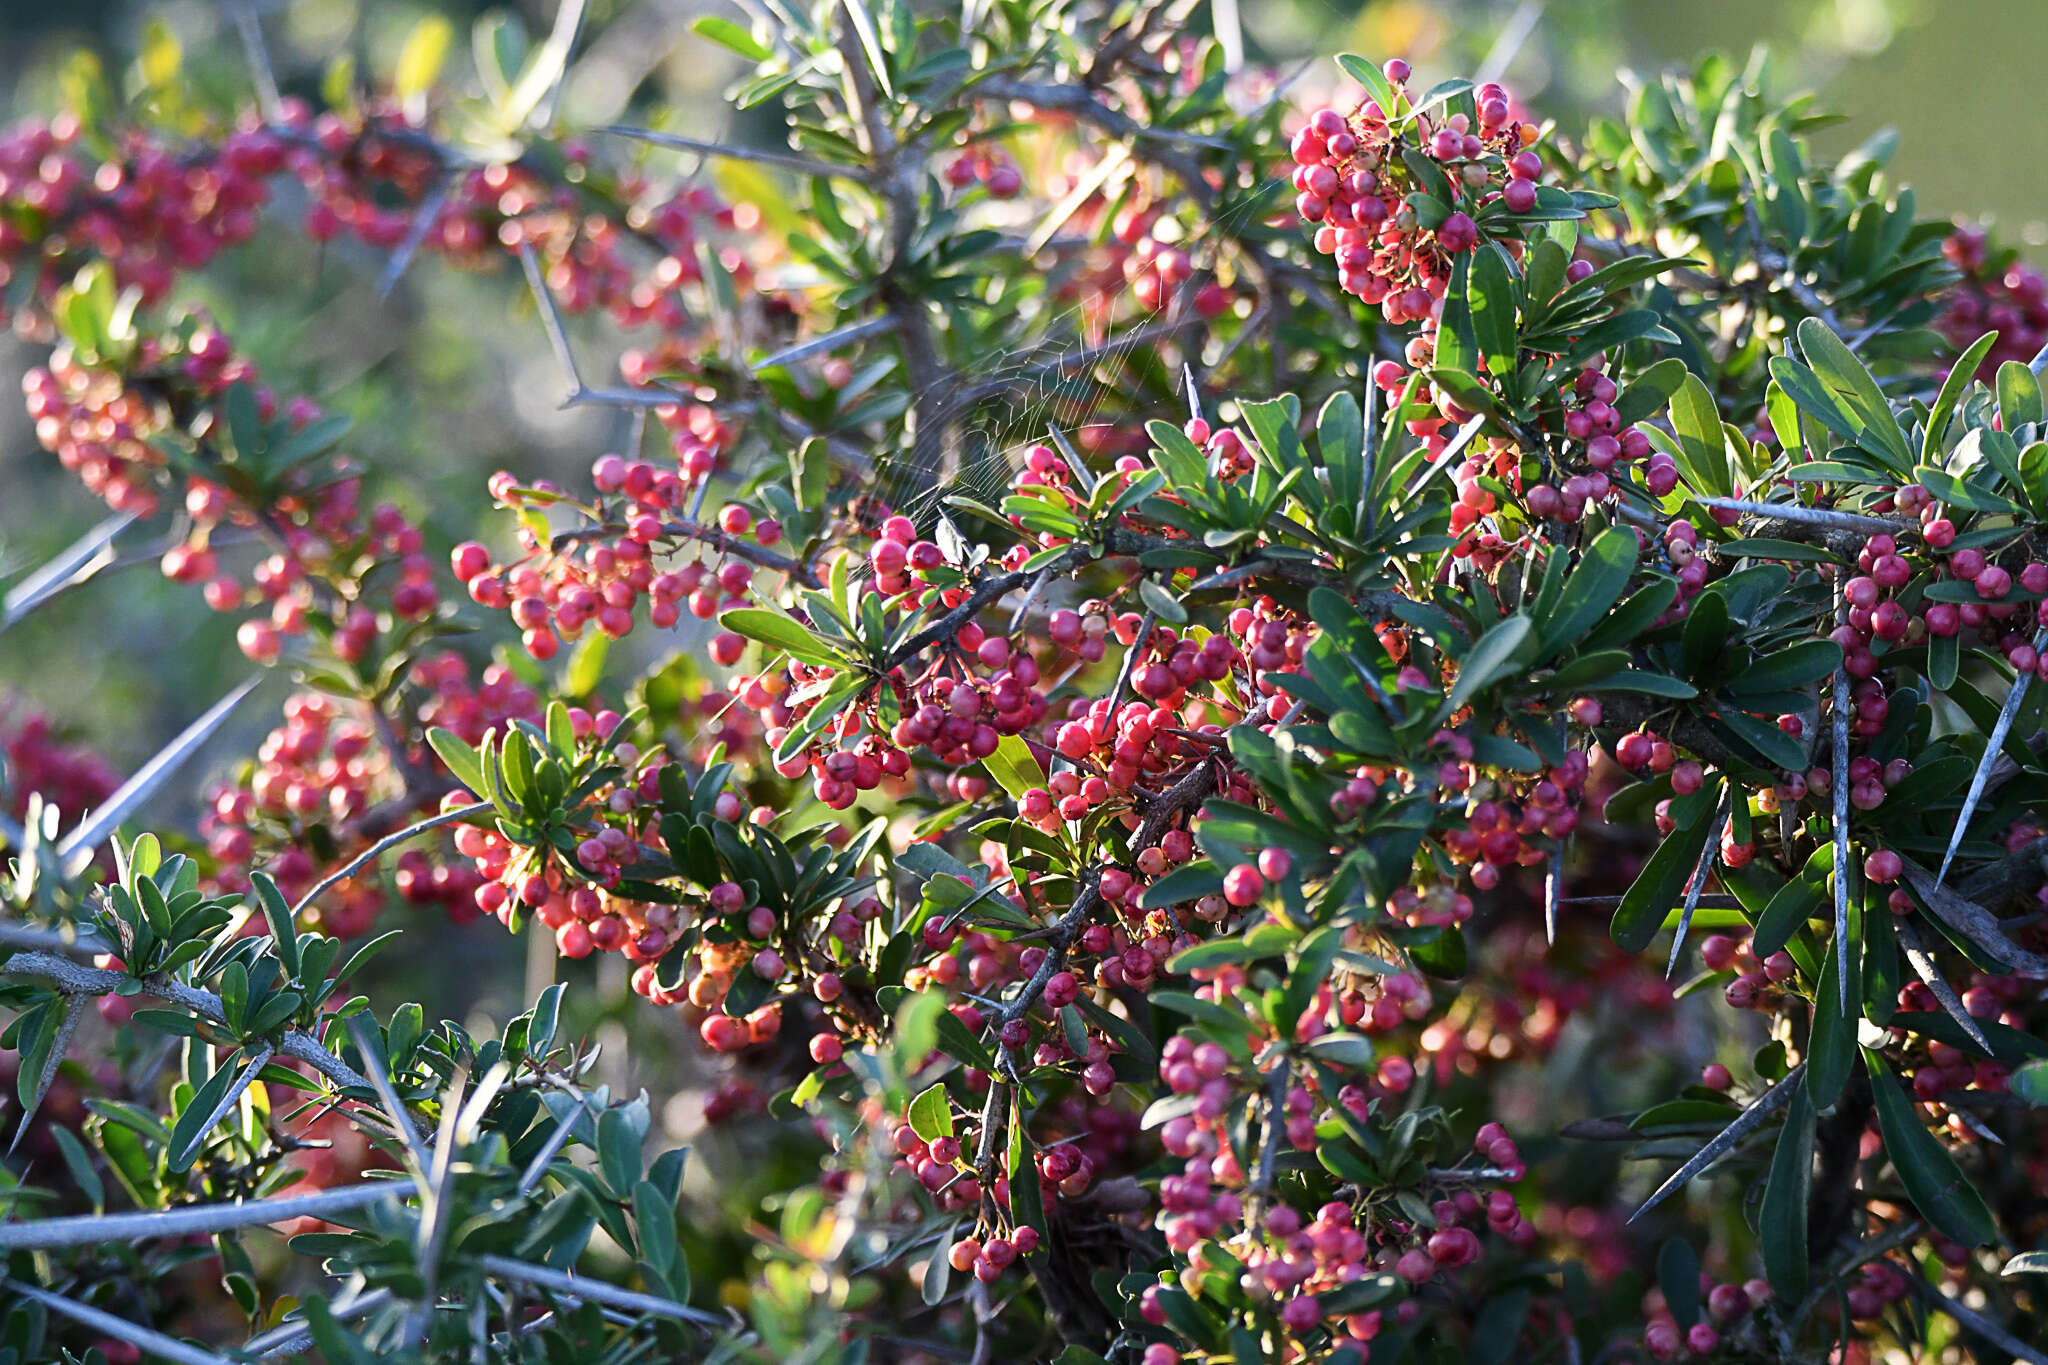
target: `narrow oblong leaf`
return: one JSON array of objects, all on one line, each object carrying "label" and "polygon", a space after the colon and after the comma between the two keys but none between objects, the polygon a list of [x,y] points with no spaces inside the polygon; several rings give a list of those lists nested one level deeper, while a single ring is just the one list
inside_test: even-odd
[{"label": "narrow oblong leaf", "polygon": [[1554,649],[1577,644],[1622,596],[1635,569],[1639,551],[1637,534],[1627,527],[1610,527],[1588,544],[1565,584],[1556,609],[1541,623],[1546,647]]},{"label": "narrow oblong leaf", "polygon": [[1809,1274],[1808,1227],[1815,1134],[1815,1114],[1804,1087],[1794,1091],[1768,1174],[1759,1215],[1759,1233],[1767,1280],[1782,1301],[1796,1303],[1804,1298]]},{"label": "narrow oblong leaf", "polygon": [[1941,1233],[1964,1246],[1980,1246],[1996,1241],[1997,1231],[1991,1212],[1976,1188],[1965,1178],[1947,1148],[1924,1125],[1880,1055],[1866,1047],[1863,1056],[1870,1080],[1884,1149],[1915,1208]]},{"label": "narrow oblong leaf", "polygon": [[799,661],[817,666],[844,666],[847,658],[815,632],[779,612],[757,608],[738,608],[721,614],[720,622],[730,631],[782,651]]},{"label": "narrow oblong leaf", "polygon": [[1660,930],[1668,909],[1683,891],[1687,879],[1699,865],[1703,849],[1708,847],[1719,832],[1714,816],[1719,811],[1718,792],[1700,804],[1691,822],[1679,826],[1654,850],[1616,908],[1610,924],[1611,937],[1627,952],[1642,952]]}]

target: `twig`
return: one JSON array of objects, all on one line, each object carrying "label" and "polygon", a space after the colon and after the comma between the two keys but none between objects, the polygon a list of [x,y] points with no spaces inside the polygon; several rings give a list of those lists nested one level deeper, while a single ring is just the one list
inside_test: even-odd
[{"label": "twig", "polygon": [[111,564],[110,543],[138,519],[135,512],[123,512],[107,517],[12,587],[0,602],[0,632],[7,629],[67,589],[92,577]]},{"label": "twig", "polygon": [[[390,1115],[393,1124],[416,1168],[415,1174],[423,1194],[428,1192],[424,1184],[425,1174],[431,1163],[431,1155],[425,1147],[406,1106],[397,1094],[388,1075],[389,1057],[382,1057],[382,1065],[371,1065],[369,1082]],[[347,1019],[347,1028],[367,1063],[375,1063],[381,1058],[380,1050],[371,1046],[368,1030],[374,1025],[362,1014],[356,1014]]]},{"label": "twig", "polygon": [[2023,1341],[1987,1316],[1967,1306],[1915,1273],[1906,1277],[1909,1289],[1930,1307],[1949,1316],[1964,1328],[1983,1338],[2017,1360],[2027,1362],[2031,1365],[2048,1365],[2048,1354]]},{"label": "twig", "polygon": [[766,369],[785,365],[865,339],[895,330],[900,321],[895,316],[885,315],[849,325],[778,350],[754,363],[750,368],[757,375]]},{"label": "twig", "polygon": [[[1845,1016],[1847,1012],[1851,946],[1848,935],[1849,839],[1849,730],[1850,696],[1849,674],[1845,663],[1836,669],[1833,689],[1831,785],[1834,857],[1834,932],[1839,1004]],[[1846,622],[1850,606],[1845,591],[1840,597],[1841,619]]]},{"label": "twig", "polygon": [[37,1302],[57,1313],[90,1328],[128,1343],[146,1352],[183,1365],[234,1365],[227,1357],[185,1343],[149,1328],[47,1291],[10,1279],[0,1279],[0,1287]]},{"label": "twig", "polygon": [[1910,964],[1944,1010],[1982,1050],[1987,1057],[1993,1055],[1993,1049],[1978,1023],[1962,1005],[1953,989],[1941,974],[1925,947],[1915,924],[1905,918],[1896,923],[1897,939]]},{"label": "twig", "polygon": [[1720,833],[1729,817],[1732,801],[1731,797],[1722,799],[1712,819],[1707,838],[1697,861],[1694,875],[1688,886],[1682,912],[1667,965],[1667,980],[1674,974],[1687,935],[1718,849]]},{"label": "twig", "polygon": [[[87,967],[47,952],[22,952],[0,963],[0,974],[48,981],[67,994],[107,995],[114,992],[122,983],[135,979],[120,971]],[[295,1029],[286,1031],[278,1051],[293,1059],[307,1063],[339,1087],[371,1090],[371,1082],[325,1048],[309,1033]],[[161,977],[142,978],[143,992],[168,1001],[211,1022],[224,1025],[227,1021],[220,999],[209,992]]]},{"label": "twig", "polygon": [[414,211],[406,236],[394,250],[379,280],[376,297],[381,301],[388,298],[438,219],[454,185],[461,171],[450,169],[444,173]]},{"label": "twig", "polygon": [[647,129],[618,125],[599,125],[591,131],[625,137],[672,149],[779,167],[807,175],[868,182],[872,174],[860,168],[832,163],[783,152],[713,142]]},{"label": "twig", "polygon": [[913,399],[912,468],[919,481],[937,481],[957,376],[941,364],[926,303],[917,294],[901,289],[897,275],[909,262],[919,223],[921,172],[901,159],[899,143],[880,104],[851,6],[846,4],[836,40],[845,73],[846,105],[858,128],[862,149],[873,161],[869,179],[883,196],[889,252],[876,284],[878,295],[897,324],[896,335]]},{"label": "twig", "polygon": [[1259,1157],[1250,1192],[1254,1200],[1253,1219],[1262,1219],[1266,1194],[1271,1190],[1283,1121],[1286,1091],[1291,1075],[1291,1058],[1283,1055],[1273,1069],[1267,1080],[1265,1128]]},{"label": "twig", "polygon": [[20,1223],[0,1224],[0,1251],[39,1250],[160,1238],[209,1235],[255,1226],[265,1226],[300,1217],[324,1218],[407,1193],[407,1183],[382,1179],[300,1195],[127,1213],[65,1216]]},{"label": "twig", "polygon": [[663,1298],[628,1290],[602,1282],[495,1255],[473,1257],[474,1264],[489,1274],[530,1284],[553,1291],[564,1298],[604,1304],[640,1313],[671,1318],[707,1327],[720,1328],[727,1326],[727,1321],[717,1315]]},{"label": "twig", "polygon": [[549,344],[569,381],[569,391],[560,404],[563,408],[593,404],[622,407],[663,407],[687,402],[687,396],[664,390],[628,390],[592,389],[585,384],[576,362],[559,307],[541,272],[538,258],[529,241],[522,240],[515,248],[537,307]]},{"label": "twig", "polygon": [[[693,539],[758,566],[786,574],[809,587],[821,586],[814,570],[807,564],[765,548],[754,542],[730,535],[719,528],[679,518],[663,524],[660,529],[664,537]],[[560,533],[551,538],[549,548],[556,553],[581,541],[614,538],[625,534],[628,528],[612,523],[602,523]]]},{"label": "twig", "polygon": [[281,91],[254,4],[247,0],[235,0],[230,8],[250,65],[264,119],[277,122],[281,116]]},{"label": "twig", "polygon": [[325,892],[354,875],[385,852],[428,830],[447,824],[477,818],[495,809],[491,801],[480,801],[427,818],[379,839],[349,862],[314,886],[291,911],[294,919],[305,913]]},{"label": "twig", "polygon": [[1906,523],[1902,521],[1798,505],[1719,497],[1694,498],[1704,506],[1829,529],[1857,532],[1865,535],[1895,534],[1905,529]]},{"label": "twig", "polygon": [[81,1022],[87,997],[79,995],[66,998],[65,1011],[51,1042],[32,1095],[24,1106],[21,1118],[7,1151],[10,1157],[20,1143],[45,1098]]},{"label": "twig", "polygon": [[[292,1319],[245,1342],[241,1350],[243,1354],[263,1358],[284,1354],[295,1354],[309,1348],[313,1342],[313,1330],[301,1320]],[[375,1289],[329,1305],[329,1313],[339,1321],[364,1315],[388,1302],[392,1296],[389,1290]]]}]

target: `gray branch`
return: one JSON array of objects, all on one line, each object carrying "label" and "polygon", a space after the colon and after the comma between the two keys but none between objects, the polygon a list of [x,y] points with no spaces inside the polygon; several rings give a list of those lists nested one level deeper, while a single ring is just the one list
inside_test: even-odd
[{"label": "gray branch", "polygon": [[411,1184],[399,1181],[371,1181],[302,1195],[116,1214],[79,1215],[0,1225],[0,1251],[39,1250],[157,1238],[209,1235],[250,1227],[264,1226],[299,1217],[323,1218],[411,1192]]}]

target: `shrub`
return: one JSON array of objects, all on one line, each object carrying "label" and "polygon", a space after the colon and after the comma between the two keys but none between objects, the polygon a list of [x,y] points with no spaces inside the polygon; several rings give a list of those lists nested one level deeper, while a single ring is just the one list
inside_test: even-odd
[{"label": "shrub", "polygon": [[[9,742],[13,871],[0,986],[19,1097],[0,1345],[10,1359],[767,1359],[1350,1360],[1979,1358],[2041,1360],[2044,863],[2048,464],[2042,279],[1890,183],[1883,139],[1830,166],[1804,140],[1818,115],[1718,59],[1631,91],[1627,120],[1557,137],[1496,84],[1417,86],[1404,63],[1338,58],[1345,85],[1310,103],[1139,9],[989,5],[976,22],[852,0],[756,27],[707,18],[698,31],[757,65],[735,102],[787,112],[786,148],[732,147],[658,130],[559,128],[551,108],[580,12],[470,96],[435,74],[446,33],[424,27],[380,94],[220,108],[75,84],[76,105],[0,143],[0,270],[16,330],[51,349],[24,387],[38,437],[116,516],[6,600],[8,625],[94,572],[132,521],[171,524],[161,570],[234,620],[241,653],[299,687],[251,763],[210,795],[195,837],[162,810],[172,774],[245,698],[233,691],[125,784],[37,730]],[[525,281],[572,403],[631,412],[631,440],[571,486],[495,472],[497,532],[453,545],[388,472],[349,459],[349,419],[283,392],[187,297],[191,275],[279,216],[397,280],[448,264]],[[506,930],[627,969],[563,974],[502,1028],[355,993],[426,932],[436,906],[478,940]],[[698,1185],[655,1139],[658,1099],[597,1085],[583,1032],[619,981],[626,1038],[684,1024],[718,1069],[705,1116],[742,1134]],[[660,170],[662,148],[751,168],[753,203]],[[586,313],[635,333],[614,380],[578,349]],[[652,632],[675,648],[643,670],[608,645]],[[523,50],[488,27],[479,61]]]}]

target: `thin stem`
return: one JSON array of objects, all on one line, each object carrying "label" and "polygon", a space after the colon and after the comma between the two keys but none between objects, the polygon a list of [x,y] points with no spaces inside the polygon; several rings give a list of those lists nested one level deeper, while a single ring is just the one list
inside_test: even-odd
[{"label": "thin stem", "polygon": [[424,832],[443,825],[480,817],[495,808],[491,801],[479,801],[417,822],[376,841],[355,858],[314,886],[291,911],[294,919],[305,913],[322,895],[339,883],[351,877],[382,854]]},{"label": "thin stem", "polygon": [[831,163],[788,153],[713,142],[652,130],[620,125],[600,125],[591,131],[630,138],[666,148],[779,167],[807,175],[867,182],[872,176],[860,168]]},{"label": "thin stem", "polygon": [[1902,521],[1797,505],[1721,497],[1695,498],[1704,506],[1823,528],[1856,532],[1866,535],[1898,533],[1906,525]]},{"label": "thin stem", "polygon": [[[663,524],[660,531],[664,537],[696,540],[734,557],[789,576],[811,588],[821,586],[816,574],[808,564],[731,535],[718,528],[690,520],[678,519]],[[557,552],[582,541],[613,538],[625,534],[628,528],[612,523],[602,523],[556,534],[549,542],[550,551]]]}]

